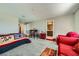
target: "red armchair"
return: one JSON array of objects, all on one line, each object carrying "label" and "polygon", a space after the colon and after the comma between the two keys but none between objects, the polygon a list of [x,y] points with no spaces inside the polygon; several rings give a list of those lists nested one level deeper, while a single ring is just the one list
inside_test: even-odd
[{"label": "red armchair", "polygon": [[58,49],[58,55],[61,56],[79,56],[79,39],[78,41],[79,37],[78,39],[79,35],[79,34],[75,32],[71,32],[67,33],[67,35],[58,35],[57,39]]},{"label": "red armchair", "polygon": [[40,39],[46,39],[46,33],[40,33]]}]

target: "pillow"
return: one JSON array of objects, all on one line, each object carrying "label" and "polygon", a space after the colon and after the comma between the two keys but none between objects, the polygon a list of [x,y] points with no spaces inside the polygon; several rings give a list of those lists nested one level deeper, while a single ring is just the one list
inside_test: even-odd
[{"label": "pillow", "polygon": [[1,44],[4,40],[4,37],[2,36],[0,36],[0,42]]},{"label": "pillow", "polygon": [[78,56],[78,55],[75,51],[74,52],[72,48],[74,47],[67,45],[60,43],[59,46],[59,52],[58,53],[68,56]]},{"label": "pillow", "polygon": [[14,40],[14,35],[10,35],[6,36],[6,39],[10,40]]},{"label": "pillow", "polygon": [[78,38],[71,37],[59,36],[58,39],[58,43],[61,43],[59,42],[69,45],[73,45],[77,42]]},{"label": "pillow", "polygon": [[79,34],[75,32],[68,32],[66,36],[70,37],[74,37],[79,38]]},{"label": "pillow", "polygon": [[79,54],[79,42],[73,46],[73,50]]},{"label": "pillow", "polygon": [[24,36],[20,33],[15,33],[14,35],[15,39],[19,39],[20,38]]},{"label": "pillow", "polygon": [[14,35],[4,35],[0,37],[0,39],[2,42],[10,40],[14,40]]}]

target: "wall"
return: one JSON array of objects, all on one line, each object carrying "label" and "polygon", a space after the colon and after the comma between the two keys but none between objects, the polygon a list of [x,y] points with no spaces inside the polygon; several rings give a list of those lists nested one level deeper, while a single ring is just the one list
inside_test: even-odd
[{"label": "wall", "polygon": [[26,24],[25,31],[26,34],[29,34],[30,26],[30,24]]},{"label": "wall", "polygon": [[1,15],[0,13],[0,34],[4,34],[7,33],[5,34],[10,33],[17,33],[18,31],[18,18],[14,16],[8,15]]},{"label": "wall", "polygon": [[54,37],[55,37],[60,34],[65,34],[69,32],[70,31],[74,31],[74,15],[65,15],[63,16],[62,16],[54,18]]},{"label": "wall", "polygon": [[35,21],[31,23],[30,24],[30,29],[34,29],[34,28],[39,30],[39,32],[44,31],[42,32],[46,32],[46,28],[47,24],[46,26],[46,20],[37,20],[39,21]]},{"label": "wall", "polygon": [[78,9],[74,15],[75,19],[74,17],[75,21],[74,20],[75,23],[75,31],[79,33],[79,11]]},{"label": "wall", "polygon": [[[67,33],[71,31],[74,31],[74,15],[66,15],[62,16],[53,18],[54,22],[54,28],[53,26],[54,30],[54,34],[53,32],[54,36],[55,37],[60,34],[65,35]],[[45,31],[45,33],[47,29],[46,26],[47,28],[46,20],[39,20],[41,21],[37,21],[30,23],[30,27],[31,29],[35,28],[41,31]]]}]

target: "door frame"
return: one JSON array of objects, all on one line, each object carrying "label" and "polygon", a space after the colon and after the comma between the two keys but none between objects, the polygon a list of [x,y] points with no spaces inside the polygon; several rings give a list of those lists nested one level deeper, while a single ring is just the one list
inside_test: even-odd
[{"label": "door frame", "polygon": [[[52,28],[53,34],[54,37],[54,20],[53,19],[49,20],[53,22],[53,28],[52,26],[53,30]],[[46,20],[46,38],[47,36],[47,26],[48,20]]]}]

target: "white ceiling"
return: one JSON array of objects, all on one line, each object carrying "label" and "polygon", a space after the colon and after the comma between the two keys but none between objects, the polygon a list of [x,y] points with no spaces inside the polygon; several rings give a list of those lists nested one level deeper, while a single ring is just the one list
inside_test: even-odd
[{"label": "white ceiling", "polygon": [[66,14],[70,14],[74,13],[77,9],[78,8],[78,4],[66,3],[52,3],[50,4],[44,3],[43,4],[39,3],[36,4],[32,3],[31,4],[25,3],[27,4],[23,3],[24,4],[19,3],[15,4],[10,3],[8,4],[0,4],[0,16],[3,15],[8,15],[12,16],[10,15],[15,16],[19,19],[24,22],[30,22],[36,20],[41,20],[51,18],[58,16],[65,15]]}]

